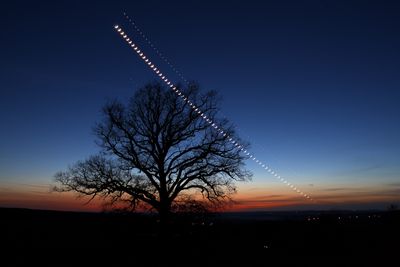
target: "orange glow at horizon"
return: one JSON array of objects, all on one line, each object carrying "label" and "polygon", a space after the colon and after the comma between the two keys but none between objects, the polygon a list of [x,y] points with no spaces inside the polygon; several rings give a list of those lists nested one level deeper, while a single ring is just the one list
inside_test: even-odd
[{"label": "orange glow at horizon", "polygon": [[[66,193],[50,192],[50,185],[22,185],[24,184],[5,187],[0,187],[0,207],[26,208],[37,209],[96,212],[104,210],[104,202],[100,199],[95,199],[89,203],[87,197],[77,198],[77,194],[73,193]],[[233,196],[233,203],[225,207],[224,211],[249,211],[282,209],[295,209],[299,207],[311,209],[315,208],[314,204],[310,203],[300,196],[294,194],[285,190],[285,188],[272,186],[268,188],[258,187],[247,188],[244,186],[239,188],[238,193]],[[363,204],[374,203],[390,203],[399,202],[400,198],[396,189],[390,188],[362,187],[364,188],[326,188],[314,189],[313,194],[318,201],[315,204],[320,207],[325,207],[328,209],[337,205]]]},{"label": "orange glow at horizon", "polygon": [[33,190],[27,186],[29,188],[23,187],[15,187],[1,190],[0,199],[0,207],[17,208],[42,209],[49,210],[76,211],[87,211],[94,212],[102,210],[102,205],[100,201],[94,200],[88,204],[88,199],[84,198],[77,198],[76,193],[66,193],[50,192],[50,186],[46,190],[45,186],[36,188]]}]

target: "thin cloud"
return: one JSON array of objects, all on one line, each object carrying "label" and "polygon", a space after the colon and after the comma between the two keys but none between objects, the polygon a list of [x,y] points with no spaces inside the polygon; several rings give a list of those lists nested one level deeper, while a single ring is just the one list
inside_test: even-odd
[{"label": "thin cloud", "polygon": [[297,201],[295,202],[304,201],[303,197],[297,196],[277,195],[269,195],[267,196],[260,196],[236,200],[236,202],[241,204],[256,203],[281,203],[290,202]]},{"label": "thin cloud", "polygon": [[395,187],[400,187],[400,182],[394,182],[393,183],[389,183],[386,185],[390,186]]},{"label": "thin cloud", "polygon": [[13,184],[26,187],[39,188],[49,188],[52,186],[49,184],[35,184],[19,183],[13,183]]},{"label": "thin cloud", "polygon": [[334,188],[329,188],[321,189],[321,191],[333,192],[336,191],[342,191],[351,190],[352,188],[341,187],[338,187]]},{"label": "thin cloud", "polygon": [[372,165],[361,167],[345,170],[334,172],[334,176],[345,176],[357,174],[363,174],[367,172],[370,172],[375,170],[380,169],[384,167],[382,164],[374,164]]}]

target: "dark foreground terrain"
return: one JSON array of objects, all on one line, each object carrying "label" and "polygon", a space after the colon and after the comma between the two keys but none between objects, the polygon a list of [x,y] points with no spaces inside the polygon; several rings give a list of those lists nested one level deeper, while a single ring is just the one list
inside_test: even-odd
[{"label": "dark foreground terrain", "polygon": [[208,216],[204,218],[180,217],[171,226],[171,232],[167,238],[161,238],[158,233],[159,226],[155,216],[118,214],[61,212],[17,209],[0,209],[1,266],[400,266],[398,255],[400,251],[400,220],[398,212],[318,212],[232,213]]}]

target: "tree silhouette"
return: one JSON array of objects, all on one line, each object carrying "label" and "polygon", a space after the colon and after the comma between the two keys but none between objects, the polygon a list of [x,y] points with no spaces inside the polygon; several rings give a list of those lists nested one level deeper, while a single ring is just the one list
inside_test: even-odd
[{"label": "tree silhouette", "polygon": [[[159,213],[161,222],[166,222],[170,214],[175,208],[179,210],[180,205],[198,200],[216,203],[229,197],[235,190],[234,181],[242,181],[250,179],[251,175],[243,166],[244,157],[234,145],[228,140],[228,136],[239,140],[227,119],[217,119],[219,98],[213,90],[201,95],[198,85],[192,84],[180,90],[210,119],[224,129],[226,136],[220,134],[190,106],[173,92],[157,82],[139,89],[126,105],[115,101],[103,107],[104,119],[93,128],[102,152],[83,161],[79,161],[66,170],[55,175],[55,179],[58,183],[57,191],[74,191],[92,198],[99,196],[109,200],[113,203],[124,203],[134,210],[141,206],[155,209]],[[249,145],[242,142],[245,148]]]}]

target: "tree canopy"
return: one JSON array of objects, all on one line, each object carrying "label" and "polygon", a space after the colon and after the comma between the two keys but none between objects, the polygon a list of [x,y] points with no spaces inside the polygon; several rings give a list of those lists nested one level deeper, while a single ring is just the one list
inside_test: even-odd
[{"label": "tree canopy", "polygon": [[227,140],[227,136],[240,141],[243,147],[249,147],[236,134],[232,125],[228,120],[217,118],[220,100],[214,90],[202,94],[197,83],[179,89],[211,120],[224,130],[227,135],[223,136],[216,130],[192,108],[172,91],[158,83],[153,83],[140,88],[126,104],[116,100],[103,107],[103,120],[94,127],[94,132],[101,150],[98,154],[77,162],[64,171],[58,172],[55,176],[58,191],[74,191],[92,198],[100,196],[114,203],[124,203],[133,210],[142,207],[154,208],[162,217],[166,217],[170,212],[189,201],[204,201],[216,203],[228,198],[236,189],[234,181],[244,181],[251,178],[251,173],[244,168],[245,157],[234,144]]}]

